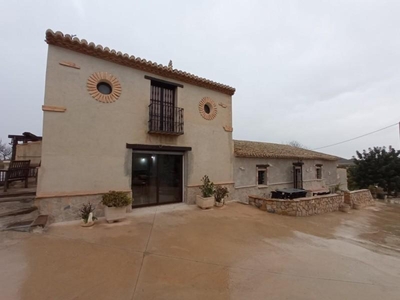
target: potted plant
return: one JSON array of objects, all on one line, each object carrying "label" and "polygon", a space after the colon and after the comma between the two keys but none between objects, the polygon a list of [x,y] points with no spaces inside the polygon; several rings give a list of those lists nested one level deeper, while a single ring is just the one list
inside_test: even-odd
[{"label": "potted plant", "polygon": [[214,187],[214,183],[210,181],[209,177],[206,174],[202,179],[203,184],[200,187],[201,192],[201,196],[197,195],[196,198],[196,203],[200,208],[205,209],[213,207],[215,203],[215,200],[213,196],[215,191]]},{"label": "potted plant", "polygon": [[216,186],[214,195],[215,201],[215,206],[220,207],[221,207],[224,205],[225,197],[227,197],[229,194],[228,189],[227,187],[217,186]]},{"label": "potted plant", "polygon": [[133,202],[130,196],[125,192],[110,191],[109,193],[103,195],[101,203],[105,206],[105,217],[107,222],[111,223],[125,218],[126,216],[126,210],[128,206]]},{"label": "potted plant", "polygon": [[79,215],[80,215],[82,221],[81,224],[82,227],[89,227],[94,225],[95,221],[97,218],[93,215],[95,208],[90,202],[87,204],[83,204],[79,211]]}]

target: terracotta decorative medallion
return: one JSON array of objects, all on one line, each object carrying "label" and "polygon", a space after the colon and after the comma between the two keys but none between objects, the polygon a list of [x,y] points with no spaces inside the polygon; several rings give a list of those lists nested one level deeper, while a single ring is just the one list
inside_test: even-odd
[{"label": "terracotta decorative medallion", "polygon": [[113,75],[106,72],[96,72],[89,77],[87,81],[87,89],[90,95],[95,99],[100,102],[105,103],[111,103],[116,101],[120,97],[122,88],[120,83],[118,79]]},{"label": "terracotta decorative medallion", "polygon": [[202,117],[207,120],[211,120],[215,118],[217,114],[217,106],[215,102],[211,99],[207,97],[204,97],[199,103],[199,111]]}]

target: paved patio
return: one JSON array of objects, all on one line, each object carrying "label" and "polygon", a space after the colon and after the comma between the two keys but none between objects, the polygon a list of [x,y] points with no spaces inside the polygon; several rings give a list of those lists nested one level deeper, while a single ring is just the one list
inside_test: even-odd
[{"label": "paved patio", "polygon": [[205,211],[182,204],[139,209],[134,211],[126,221],[110,225],[101,220],[94,228],[81,228],[76,222],[52,225],[45,234],[30,234],[14,232],[0,232],[0,283],[1,299],[223,299],[400,299],[400,206],[379,203],[374,207],[345,214],[340,212],[305,218],[298,218],[273,215],[239,203],[230,203],[227,207]]}]

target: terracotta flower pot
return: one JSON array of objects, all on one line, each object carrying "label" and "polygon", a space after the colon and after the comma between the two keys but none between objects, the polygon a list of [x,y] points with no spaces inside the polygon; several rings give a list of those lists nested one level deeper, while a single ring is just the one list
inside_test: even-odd
[{"label": "terracotta flower pot", "polygon": [[339,208],[340,211],[347,213],[350,211],[350,205],[346,204],[342,204]]},{"label": "terracotta flower pot", "polygon": [[215,202],[215,200],[213,196],[204,198],[200,196],[197,195],[196,198],[196,202],[197,206],[203,209],[213,208],[212,207],[214,206]]},{"label": "terracotta flower pot", "polygon": [[215,201],[215,206],[218,207],[223,207],[225,203],[224,204],[224,200],[219,201],[221,202]]},{"label": "terracotta flower pot", "polygon": [[90,227],[94,225],[95,221],[87,222],[84,221],[86,220],[81,219],[81,226],[84,227]]},{"label": "terracotta flower pot", "polygon": [[107,207],[106,205],[105,210],[105,217],[107,222],[110,223],[121,220],[126,218],[126,211],[127,207]]}]

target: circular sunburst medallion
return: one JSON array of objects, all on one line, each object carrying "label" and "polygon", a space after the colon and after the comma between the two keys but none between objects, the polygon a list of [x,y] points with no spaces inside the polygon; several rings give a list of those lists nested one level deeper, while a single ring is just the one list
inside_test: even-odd
[{"label": "circular sunburst medallion", "polygon": [[120,97],[122,88],[120,83],[118,79],[113,75],[106,72],[96,72],[89,77],[87,81],[87,89],[90,95],[95,99],[100,102],[107,103],[111,103],[116,101]]},{"label": "circular sunburst medallion", "polygon": [[217,114],[217,106],[215,102],[211,99],[208,97],[204,97],[199,103],[199,111],[202,117],[207,120],[211,120],[215,118]]}]

